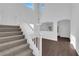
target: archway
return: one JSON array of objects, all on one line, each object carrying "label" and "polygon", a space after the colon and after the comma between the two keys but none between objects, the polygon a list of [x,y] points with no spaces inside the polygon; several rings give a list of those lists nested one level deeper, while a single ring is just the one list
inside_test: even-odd
[{"label": "archway", "polygon": [[65,40],[70,42],[70,22],[71,24],[70,20],[60,20],[62,21],[58,21],[57,26],[57,33],[58,41],[61,41],[61,37],[63,41],[65,38]]}]

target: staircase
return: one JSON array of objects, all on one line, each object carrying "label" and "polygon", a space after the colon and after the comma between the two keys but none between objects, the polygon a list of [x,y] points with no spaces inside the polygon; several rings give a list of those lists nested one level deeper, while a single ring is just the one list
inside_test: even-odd
[{"label": "staircase", "polygon": [[23,35],[19,26],[14,26],[4,25],[0,25],[0,56],[33,56],[32,51],[29,47],[29,44],[27,44],[27,40],[25,38],[24,40],[24,35]]}]

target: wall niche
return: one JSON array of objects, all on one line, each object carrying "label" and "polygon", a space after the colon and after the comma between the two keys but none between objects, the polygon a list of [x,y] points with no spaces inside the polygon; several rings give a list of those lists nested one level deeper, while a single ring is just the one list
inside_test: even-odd
[{"label": "wall niche", "polygon": [[53,22],[45,22],[41,24],[40,27],[40,31],[53,31]]}]

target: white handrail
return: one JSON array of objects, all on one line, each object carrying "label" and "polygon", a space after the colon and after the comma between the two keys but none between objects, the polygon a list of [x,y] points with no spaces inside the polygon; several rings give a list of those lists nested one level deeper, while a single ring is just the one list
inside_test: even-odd
[{"label": "white handrail", "polygon": [[34,30],[31,26],[30,24],[26,24],[32,29],[33,32]]}]

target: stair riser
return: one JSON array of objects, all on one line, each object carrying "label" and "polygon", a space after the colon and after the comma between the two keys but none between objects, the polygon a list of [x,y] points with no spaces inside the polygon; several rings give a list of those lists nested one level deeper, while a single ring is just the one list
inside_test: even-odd
[{"label": "stair riser", "polygon": [[21,31],[21,29],[5,29],[7,28],[3,29],[1,27],[0,32],[8,32],[17,31]]},{"label": "stair riser", "polygon": [[21,35],[23,33],[21,32],[17,32],[13,33],[0,33],[0,37],[5,37],[15,35]]},{"label": "stair riser", "polygon": [[2,50],[8,49],[14,47],[15,47],[22,44],[27,43],[27,41],[23,39],[22,40],[12,43],[11,43],[4,45],[0,46],[0,51],[4,51]]},{"label": "stair riser", "polygon": [[23,47],[19,49],[18,49],[6,54],[3,55],[5,56],[14,56],[21,51],[23,51],[27,49],[28,47],[29,46],[25,47],[27,46]]},{"label": "stair riser", "polygon": [[4,39],[0,39],[0,43],[10,42],[11,41],[23,39],[24,37],[22,34],[21,36],[13,37],[10,38],[10,37]]}]

